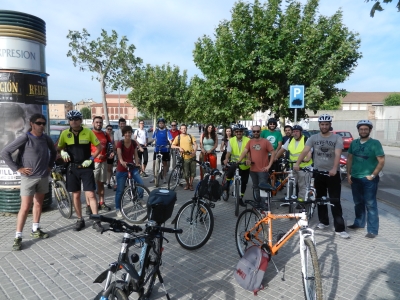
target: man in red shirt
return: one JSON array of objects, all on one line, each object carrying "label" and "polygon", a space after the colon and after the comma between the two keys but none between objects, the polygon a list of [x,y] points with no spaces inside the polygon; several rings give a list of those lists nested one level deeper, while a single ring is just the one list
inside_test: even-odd
[{"label": "man in red shirt", "polygon": [[[260,202],[260,191],[258,185],[261,183],[267,183],[268,177],[268,172],[271,166],[274,161],[275,153],[274,149],[271,143],[266,139],[260,137],[261,128],[258,124],[252,127],[253,137],[247,144],[241,155],[238,160],[239,162],[245,157],[247,153],[250,153],[251,160],[246,161],[247,165],[250,165],[250,174],[253,184],[253,188],[256,192],[257,197],[257,201]],[[269,162],[268,155],[271,152],[271,159]],[[264,206],[264,203],[260,203],[261,206]]]},{"label": "man in red shirt", "polygon": [[[106,211],[110,211],[110,207],[107,206],[104,201],[104,183],[107,182],[107,158],[114,158],[114,153],[112,147],[112,142],[110,138],[106,133],[102,131],[103,124],[103,120],[101,116],[95,116],[93,119],[93,132],[96,136],[102,146],[102,150],[99,154],[94,160],[95,167],[94,170],[94,175],[96,183],[97,189],[97,193],[99,197],[99,209]],[[87,214],[91,214],[90,207],[87,207],[86,212]],[[96,149],[92,144],[91,148],[91,152],[94,153]]]}]

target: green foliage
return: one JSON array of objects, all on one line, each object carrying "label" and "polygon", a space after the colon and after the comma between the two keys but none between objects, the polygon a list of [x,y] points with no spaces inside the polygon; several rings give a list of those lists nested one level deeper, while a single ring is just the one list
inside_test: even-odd
[{"label": "green foliage", "polygon": [[340,109],[340,108],[342,104],[341,97],[337,95],[333,96],[335,97],[330,98],[332,99],[326,101],[321,104],[319,109],[322,110],[336,110]]},{"label": "green foliage", "polygon": [[111,36],[102,28],[101,36],[95,40],[89,41],[90,35],[86,29],[83,29],[82,32],[69,30],[67,37],[70,40],[69,45],[70,49],[67,54],[67,58],[71,56],[74,66],[79,66],[80,71],[85,71],[87,70],[96,74],[91,78],[99,81],[101,90],[106,122],[109,123],[107,104],[105,98],[105,93],[121,89],[128,89],[127,80],[130,74],[136,67],[142,63],[141,59],[134,56],[135,46],[127,44],[128,40],[124,35],[119,39],[116,31],[112,30]]},{"label": "green foliage", "polygon": [[160,66],[152,66],[148,64],[145,67],[139,68],[129,77],[129,83],[132,90],[128,95],[129,102],[138,108],[140,112],[155,117],[163,116],[168,122],[172,120],[185,121],[185,117],[184,113],[185,109],[188,88],[187,83],[187,73],[185,69],[181,75],[179,67],[175,66],[171,67],[169,64]]},{"label": "green foliage", "polygon": [[400,106],[400,94],[398,93],[395,93],[391,94],[387,97],[384,100],[384,106]]},{"label": "green foliage", "polygon": [[[370,14],[371,17],[374,17],[375,12],[378,11],[382,11],[384,10],[381,5],[380,2],[380,1],[375,0],[371,0],[376,2],[371,9]],[[400,10],[400,0],[399,0],[396,6],[398,10],[398,13]],[[390,3],[393,1],[391,0],[383,0],[383,3]],[[370,0],[365,0],[365,2],[369,2]]]},{"label": "green foliage", "polygon": [[91,112],[89,108],[88,107],[84,107],[79,111],[82,113],[83,117],[83,119],[91,119]]},{"label": "green foliage", "polygon": [[[282,11],[283,0],[269,0],[265,5],[256,0],[253,4],[240,1],[233,6],[231,20],[221,21],[215,31],[215,39],[205,36],[199,38],[195,45],[194,60],[197,67],[202,71],[204,78],[194,77],[191,82],[189,102],[186,112],[191,113],[193,118],[201,122],[214,121],[230,122],[259,110],[271,110],[279,117],[288,117],[293,120],[293,111],[288,108],[289,89],[291,85],[300,84],[305,85],[305,107],[316,112],[326,100],[340,96],[343,92],[334,86],[344,81],[353,71],[362,55],[358,51],[360,41],[357,34],[350,31],[342,23],[342,12],[338,11],[330,17],[317,15],[318,7],[318,0],[309,0],[305,6],[293,0],[286,1],[286,11]],[[298,110],[298,118],[303,117],[306,110]]]}]

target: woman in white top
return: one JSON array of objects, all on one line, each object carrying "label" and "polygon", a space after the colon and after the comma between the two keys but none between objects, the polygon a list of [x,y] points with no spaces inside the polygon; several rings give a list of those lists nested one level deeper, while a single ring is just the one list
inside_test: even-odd
[{"label": "woman in white top", "polygon": [[[204,133],[201,135],[200,140],[200,149],[201,147],[200,161],[209,161],[212,168],[216,168],[217,166],[217,160],[216,156],[215,151],[218,145],[218,140],[215,128],[212,124],[208,124],[205,128]],[[203,171],[201,167],[200,169],[200,176],[202,180],[203,178]]]}]

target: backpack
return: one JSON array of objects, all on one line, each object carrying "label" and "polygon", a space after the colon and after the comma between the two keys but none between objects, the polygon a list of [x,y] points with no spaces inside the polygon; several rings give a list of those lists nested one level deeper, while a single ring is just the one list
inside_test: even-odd
[{"label": "backpack", "polygon": [[[180,146],[180,135],[182,134],[179,134],[178,137],[178,146]],[[193,143],[192,136],[189,134],[188,133],[190,140],[190,142]]]},{"label": "backpack", "polygon": [[255,244],[247,249],[245,253],[236,266],[236,270],[234,276],[236,280],[241,287],[245,289],[253,292],[256,297],[258,291],[264,289],[264,286],[261,284],[270,259],[270,257],[268,253],[260,247]]}]

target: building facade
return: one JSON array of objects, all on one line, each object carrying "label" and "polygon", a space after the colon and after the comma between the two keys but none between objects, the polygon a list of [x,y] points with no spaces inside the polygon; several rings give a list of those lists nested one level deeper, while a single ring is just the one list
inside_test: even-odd
[{"label": "building facade", "polygon": [[73,110],[73,105],[72,101],[64,100],[49,100],[49,117],[50,119],[61,120],[65,120],[66,118],[66,114],[71,110]]}]

